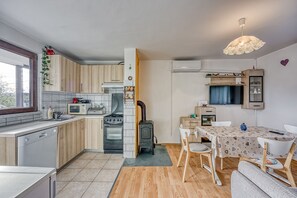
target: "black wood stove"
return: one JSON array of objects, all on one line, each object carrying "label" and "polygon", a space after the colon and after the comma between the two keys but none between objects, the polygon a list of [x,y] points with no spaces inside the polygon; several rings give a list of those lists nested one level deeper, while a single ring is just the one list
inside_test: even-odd
[{"label": "black wood stove", "polygon": [[142,149],[149,149],[152,153],[153,156],[154,154],[154,150],[155,146],[154,141],[154,124],[152,120],[146,120],[146,108],[145,104],[141,101],[137,101],[137,105],[141,107],[141,120],[139,123],[139,151],[140,153]]}]

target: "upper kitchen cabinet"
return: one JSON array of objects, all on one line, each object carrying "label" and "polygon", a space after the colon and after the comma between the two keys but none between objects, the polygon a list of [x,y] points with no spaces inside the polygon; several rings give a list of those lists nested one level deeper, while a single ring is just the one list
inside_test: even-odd
[{"label": "upper kitchen cabinet", "polygon": [[49,76],[51,85],[45,85],[44,90],[45,91],[60,91],[75,92],[79,92],[80,72],[80,65],[60,55],[51,55],[50,58],[50,67]]},{"label": "upper kitchen cabinet", "polygon": [[102,83],[104,82],[104,66],[102,65],[93,65],[91,66],[92,74],[92,80],[91,93],[104,93],[104,91],[102,87]]},{"label": "upper kitchen cabinet", "polygon": [[81,65],[80,72],[80,92],[83,93],[91,93],[91,84],[92,68],[88,66],[90,65]]},{"label": "upper kitchen cabinet", "polygon": [[51,85],[45,85],[44,87],[44,91],[66,91],[66,58],[62,56],[58,55],[51,55],[50,58],[50,64],[49,77]]},{"label": "upper kitchen cabinet", "polygon": [[104,91],[102,87],[102,83],[104,82],[104,66],[102,65],[82,65],[81,68],[81,73],[80,77],[81,77],[80,81],[81,83],[80,88],[80,92],[83,93],[103,93]]},{"label": "upper kitchen cabinet", "polygon": [[242,107],[242,108],[247,109],[264,109],[263,90],[263,82],[264,70],[262,69],[250,69],[242,72],[244,77],[243,81],[245,85],[244,90],[244,101]]},{"label": "upper kitchen cabinet", "polygon": [[104,68],[104,82],[123,82],[124,74],[124,65],[105,65]]}]

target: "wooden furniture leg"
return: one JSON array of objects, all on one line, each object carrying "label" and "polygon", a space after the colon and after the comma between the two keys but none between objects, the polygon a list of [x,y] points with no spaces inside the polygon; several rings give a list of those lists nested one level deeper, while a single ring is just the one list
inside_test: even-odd
[{"label": "wooden furniture leg", "polygon": [[268,144],[269,143],[265,142],[264,147],[262,161],[261,168],[265,173],[267,170],[266,164],[267,156],[267,150]]},{"label": "wooden furniture leg", "polygon": [[183,180],[184,183],[185,181],[185,179],[187,168],[189,164],[190,156],[190,152],[189,151],[187,152],[186,161],[184,167]]},{"label": "wooden furniture leg", "polygon": [[212,163],[212,154],[209,154],[208,156],[209,166],[211,171],[211,175],[213,183],[216,184],[214,173],[214,169]]},{"label": "wooden furniture leg", "polygon": [[202,160],[202,155],[200,155],[200,164],[202,169],[203,167],[203,160],[202,162],[203,158]]},{"label": "wooden furniture leg", "polygon": [[220,162],[221,168],[222,171],[224,167],[223,166],[223,158],[221,158]]},{"label": "wooden furniture leg", "polygon": [[181,166],[180,165],[180,161],[181,163],[182,156],[184,152],[184,150],[183,146],[182,146],[179,157],[177,164],[177,167]]},{"label": "wooden furniture leg", "polygon": [[296,145],[294,142],[293,145],[291,147],[286,160],[284,166],[284,172],[285,172],[290,183],[292,187],[296,187],[296,186],[291,170],[291,164],[295,149],[296,149]]}]

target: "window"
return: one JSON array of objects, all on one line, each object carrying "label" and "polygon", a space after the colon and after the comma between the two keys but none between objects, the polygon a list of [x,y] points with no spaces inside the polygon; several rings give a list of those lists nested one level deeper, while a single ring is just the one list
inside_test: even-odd
[{"label": "window", "polygon": [[32,112],[37,111],[37,55],[31,52],[8,43],[4,41],[0,40],[0,115],[7,114],[15,113]]}]

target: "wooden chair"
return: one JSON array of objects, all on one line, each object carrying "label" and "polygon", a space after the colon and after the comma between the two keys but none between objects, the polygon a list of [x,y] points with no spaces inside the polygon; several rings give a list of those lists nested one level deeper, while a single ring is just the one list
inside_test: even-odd
[{"label": "wooden chair", "polygon": [[[231,126],[232,122],[230,121],[218,121],[216,122],[211,122],[211,125],[214,126]],[[222,171],[224,167],[223,166],[223,159],[225,158],[221,158],[221,163],[220,161],[221,169]]]},{"label": "wooden chair", "polygon": [[[294,153],[296,146],[295,142],[294,144],[295,139],[287,141],[280,141],[271,139],[267,139],[259,137],[257,139],[259,143],[264,150],[263,151],[263,155],[261,159],[256,159],[242,158],[239,160],[243,160],[251,162],[256,164],[259,165],[264,172],[267,172],[267,167],[273,170],[277,170],[286,174],[288,179],[288,180],[280,176],[273,172],[268,172],[269,173],[273,176],[280,179],[285,182],[289,184],[293,187],[297,187],[296,186],[291,170],[291,163]],[[285,163],[283,164],[278,160],[274,158],[268,158],[267,156],[268,154],[279,155],[284,155],[288,154]],[[274,164],[267,164],[267,159],[272,160],[276,163]]]},{"label": "wooden chair", "polygon": [[[183,129],[181,126],[179,129],[180,131],[182,147],[180,153],[177,165],[179,168],[183,153],[186,152],[186,160],[185,162],[183,176],[182,181],[185,182],[185,178],[187,169],[189,165],[189,161],[191,156],[194,154],[200,154],[200,160],[201,168],[203,168],[202,157],[203,156],[207,157],[209,162],[209,166],[212,178],[213,183],[215,183],[214,172],[212,164],[212,153],[210,148],[200,143],[190,143],[188,142],[188,138],[191,132],[190,133],[190,129]],[[197,136],[197,132],[195,132],[196,137]]]},{"label": "wooden chair", "polygon": [[284,127],[285,128],[287,132],[297,135],[297,127],[292,125],[285,124]]}]

